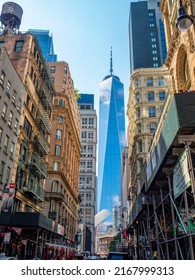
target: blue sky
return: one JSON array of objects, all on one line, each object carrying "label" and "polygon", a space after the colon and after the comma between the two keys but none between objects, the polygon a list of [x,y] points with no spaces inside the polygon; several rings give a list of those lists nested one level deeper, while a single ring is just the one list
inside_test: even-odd
[{"label": "blue sky", "polygon": [[[69,65],[71,73],[75,86],[80,92],[91,93],[95,95],[95,106],[98,113],[98,105],[99,101],[98,96],[99,84],[105,75],[109,74],[110,64],[110,51],[111,45],[113,52],[113,74],[117,75],[124,84],[125,94],[125,112],[128,98],[128,89],[130,81],[129,64],[128,20],[130,0],[37,0],[33,1],[27,0],[17,0],[12,1],[20,5],[23,10],[23,16],[20,31],[26,31],[29,29],[44,29],[49,30],[53,34],[54,46],[54,51],[58,56],[58,60],[65,60]],[[5,1],[0,1],[2,5]]]}]

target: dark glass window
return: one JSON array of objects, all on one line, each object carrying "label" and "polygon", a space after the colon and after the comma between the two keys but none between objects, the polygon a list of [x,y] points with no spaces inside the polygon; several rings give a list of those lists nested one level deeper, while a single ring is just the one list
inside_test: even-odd
[{"label": "dark glass window", "polygon": [[50,69],[50,73],[55,73],[56,69],[56,66],[51,66]]},{"label": "dark glass window", "polygon": [[17,52],[21,52],[23,50],[24,42],[25,41],[16,41],[14,51]]}]

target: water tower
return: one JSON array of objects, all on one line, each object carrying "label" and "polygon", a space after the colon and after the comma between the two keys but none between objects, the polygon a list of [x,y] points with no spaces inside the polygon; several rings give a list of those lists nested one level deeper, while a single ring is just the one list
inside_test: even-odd
[{"label": "water tower", "polygon": [[3,34],[14,33],[16,33],[19,29],[23,12],[22,8],[17,4],[13,2],[7,2],[3,4],[1,13],[0,20],[3,26]]}]

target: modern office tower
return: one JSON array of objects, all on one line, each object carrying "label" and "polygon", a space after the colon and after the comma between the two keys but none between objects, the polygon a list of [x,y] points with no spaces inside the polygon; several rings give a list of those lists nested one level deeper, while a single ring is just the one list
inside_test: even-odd
[{"label": "modern office tower", "polygon": [[140,192],[140,175],[141,167],[148,155],[148,151],[150,147],[152,139],[157,127],[158,120],[162,112],[165,100],[169,94],[170,82],[169,70],[165,67],[154,68],[138,69],[134,71],[131,77],[131,82],[129,92],[129,98],[127,108],[128,124],[128,134],[129,158],[130,172],[129,195],[130,200],[134,199]]},{"label": "modern office tower", "polygon": [[112,210],[114,206],[119,204],[120,197],[121,191],[121,164],[122,150],[125,145],[125,125],[124,102],[124,90],[123,85],[120,80],[117,76],[113,75],[112,64],[112,56],[111,59],[110,75],[107,75],[100,84],[99,113],[99,137],[98,160],[98,199],[97,210],[98,212],[103,209],[107,209],[110,213],[110,217],[106,220],[112,223]]},{"label": "modern office tower", "polygon": [[[93,254],[94,253],[95,239],[94,232],[95,234],[95,229],[94,225],[96,208],[96,162],[97,158],[96,154],[97,144],[97,116],[96,111],[94,108],[94,94],[80,94],[78,101],[80,111],[81,123],[81,158],[80,163],[79,186],[79,193],[81,197],[80,212],[81,210],[80,219],[80,223],[85,224],[90,231],[91,235],[91,242],[89,251]],[[82,251],[88,251],[86,246],[85,248],[82,248]],[[81,242],[87,246],[88,242]]]},{"label": "modern office tower", "polygon": [[17,146],[19,128],[21,123],[21,115],[23,108],[23,104],[24,98],[25,88],[8,55],[5,48],[3,46],[0,50],[0,119],[0,184],[0,211],[11,211],[12,203],[7,204],[9,197],[9,191],[5,195],[4,192],[5,190],[9,190],[12,185],[12,179],[13,167],[15,167],[17,163],[16,150],[16,144]]},{"label": "modern office tower", "polygon": [[166,56],[166,47],[164,29],[160,11],[159,10],[159,5],[160,1],[156,0],[147,0],[149,1],[130,2],[129,23],[129,38],[130,60],[130,74],[134,70],[140,68],[145,68],[158,67],[162,66],[165,60]]},{"label": "modern office tower", "polygon": [[47,62],[56,62],[57,60],[57,55],[55,54],[54,53],[53,39],[52,34],[50,36],[49,31],[50,30],[43,30],[33,29],[29,29],[28,31],[33,34],[37,38],[44,58]]},{"label": "modern office tower", "polygon": [[62,61],[48,63],[50,73],[52,77],[56,93],[54,100],[52,116],[51,144],[50,146],[48,162],[48,171],[46,183],[46,194],[47,200],[44,205],[44,214],[46,215],[58,224],[61,225],[60,230],[66,238],[65,241],[67,246],[69,246],[69,255],[71,254],[71,250],[75,249],[75,237],[77,233],[78,219],[77,221],[79,200],[78,195],[78,184],[80,160],[80,116],[77,102],[74,91],[74,85],[72,80],[68,63]]}]

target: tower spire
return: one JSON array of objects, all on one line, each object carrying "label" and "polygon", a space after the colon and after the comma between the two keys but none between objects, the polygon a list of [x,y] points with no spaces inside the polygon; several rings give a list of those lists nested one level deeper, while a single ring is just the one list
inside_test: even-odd
[{"label": "tower spire", "polygon": [[112,56],[112,47],[111,45],[110,58],[110,71],[111,77],[113,74],[113,69]]}]

